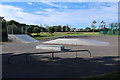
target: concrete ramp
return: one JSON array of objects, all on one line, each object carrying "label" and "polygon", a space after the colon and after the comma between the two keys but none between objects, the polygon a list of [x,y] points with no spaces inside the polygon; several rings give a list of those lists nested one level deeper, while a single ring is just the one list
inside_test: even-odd
[{"label": "concrete ramp", "polygon": [[44,42],[44,43],[51,44],[64,44],[77,45],[81,45],[94,46],[106,46],[110,43],[106,42],[100,41],[85,39],[76,39],[64,38],[60,38],[62,39],[57,39],[49,41]]},{"label": "concrete ramp", "polygon": [[16,42],[31,43],[34,42],[38,42],[40,41],[36,40],[28,35],[24,34],[15,34],[13,35],[9,35],[9,38],[10,36],[12,40]]}]

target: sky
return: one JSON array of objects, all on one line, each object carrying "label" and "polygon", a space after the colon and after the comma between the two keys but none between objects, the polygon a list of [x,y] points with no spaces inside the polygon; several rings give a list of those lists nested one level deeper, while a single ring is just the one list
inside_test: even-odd
[{"label": "sky", "polygon": [[31,24],[40,25],[40,24],[44,26],[44,24],[46,24],[50,26],[57,25],[64,25],[68,24],[71,28],[75,28],[79,29],[92,26],[91,25],[93,20],[97,21],[96,26],[99,26],[101,21],[107,22],[106,23],[106,24],[114,22],[118,22],[118,3],[116,2],[51,2],[44,1],[40,2],[2,2],[2,4],[0,4],[0,16],[3,16],[7,21],[11,20],[15,20],[21,23]]}]

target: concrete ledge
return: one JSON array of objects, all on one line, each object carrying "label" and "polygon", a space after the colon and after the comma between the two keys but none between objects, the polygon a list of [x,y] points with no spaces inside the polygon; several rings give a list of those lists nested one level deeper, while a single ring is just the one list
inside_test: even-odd
[{"label": "concrete ledge", "polygon": [[62,45],[38,45],[37,44],[36,49],[38,49],[51,50],[59,51],[64,50],[64,46]]}]

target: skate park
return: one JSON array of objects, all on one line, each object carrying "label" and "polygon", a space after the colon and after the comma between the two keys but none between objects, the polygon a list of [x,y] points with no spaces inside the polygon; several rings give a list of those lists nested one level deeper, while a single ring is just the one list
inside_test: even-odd
[{"label": "skate park", "polygon": [[[16,42],[17,41],[12,42],[4,43],[2,45],[3,65],[3,69],[4,73],[3,72],[3,77],[12,78],[20,78],[18,77],[25,78],[50,78],[54,77],[57,78],[61,77],[66,78],[64,77],[74,78],[78,77],[79,78],[88,76],[97,75],[105,73],[108,73],[113,71],[117,71],[118,69],[119,56],[118,55],[118,39],[117,37],[105,36],[78,36],[80,37],[76,37],[62,38],[63,39],[74,39],[89,40],[102,41],[97,43],[101,44],[101,45],[86,45],[62,44],[51,43],[51,44],[46,43],[57,39],[50,39],[43,41],[41,40],[33,42],[20,41],[20,40]],[[88,52],[77,52],[77,58],[76,56],[76,52],[68,52],[55,50],[51,49],[52,50],[42,49],[36,49],[36,45],[37,47],[39,45],[43,45],[41,46],[48,45],[55,45],[59,46],[60,45],[64,46],[63,50],[64,49],[68,51],[71,50],[89,50],[91,54],[91,56],[89,56]],[[27,62],[26,64],[26,60],[25,55],[21,55],[21,54],[25,54],[27,53],[31,54],[33,55],[28,55]],[[21,56],[15,56],[10,59],[10,63],[8,63],[8,60],[11,55],[19,55]],[[55,52],[53,58],[52,52]],[[62,39],[61,38],[57,38],[60,39]],[[24,72],[22,71],[23,69],[24,71]],[[102,45],[103,44],[104,42],[104,45]]]},{"label": "skate park", "polygon": [[[3,77],[6,78],[54,78],[52,77],[59,78],[74,78],[78,77],[79,78],[98,75],[105,73],[108,73],[113,71],[117,71],[118,69],[119,56],[118,55],[118,38],[116,37],[95,35],[87,36],[76,36],[78,37],[73,36],[69,36],[54,38],[43,40],[36,40],[26,34],[8,34],[11,41],[12,38],[12,42],[7,42],[2,44],[2,52],[3,58],[2,62],[3,66]],[[80,50],[89,50],[87,51],[82,51]],[[90,55],[88,51],[90,51],[91,55]],[[26,54],[27,56],[27,62],[26,59]],[[76,51],[78,51],[77,54],[76,55]],[[79,52],[78,50],[79,50],[81,51]]]},{"label": "skate park", "polygon": [[[94,35],[93,32],[90,32],[91,35],[82,35],[84,32],[79,32],[77,32],[77,28],[75,32],[68,31],[64,31],[63,28],[64,26],[67,30],[69,26],[69,25],[66,24],[61,26],[61,32],[57,32],[53,33],[48,31],[34,31],[34,27],[35,29],[37,25],[28,25],[20,23],[13,21],[14,22],[12,25],[12,20],[10,21],[6,21],[7,25],[9,23],[8,27],[6,29],[8,41],[4,42],[1,42],[0,44],[2,47],[2,77],[5,78],[86,78],[98,76],[111,73],[113,72],[117,72],[119,70],[119,66],[120,58],[118,54],[118,37],[120,36],[115,37],[114,34],[118,34],[119,30],[115,27],[113,25],[115,24],[110,24],[111,26],[110,28],[106,27],[105,28],[105,24],[100,26],[99,31],[96,33],[100,33],[98,35]],[[47,25],[42,27],[41,26],[42,23],[38,21],[40,25],[36,28],[40,28],[47,29]],[[58,37],[55,37],[56,34],[60,34],[64,33],[68,35],[62,35]],[[30,33],[31,30],[26,29],[31,28],[33,32]],[[86,31],[85,33],[88,34],[90,31]],[[42,40],[43,37],[48,37],[50,38],[45,38]],[[44,33],[47,35],[42,35],[42,32]],[[50,25],[48,28],[51,27]],[[5,25],[5,20],[4,23]],[[109,35],[106,34],[111,34]]]}]

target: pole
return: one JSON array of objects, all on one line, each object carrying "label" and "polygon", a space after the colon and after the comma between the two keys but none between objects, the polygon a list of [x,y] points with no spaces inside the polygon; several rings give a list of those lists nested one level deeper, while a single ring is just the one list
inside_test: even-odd
[{"label": "pole", "polygon": [[7,27],[7,36],[8,34],[8,25]]},{"label": "pole", "polygon": [[12,36],[13,34],[13,25],[12,27]]},{"label": "pole", "polygon": [[23,27],[21,27],[21,34],[23,34]]},{"label": "pole", "polygon": [[27,25],[26,27],[26,35],[27,33]]},{"label": "pole", "polygon": [[[7,37],[8,35],[8,25],[7,27]],[[9,41],[8,40],[8,42],[9,42]]]},{"label": "pole", "polygon": [[14,42],[13,33],[13,24],[12,27],[12,39]]}]

